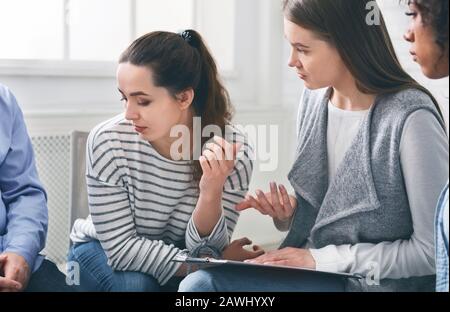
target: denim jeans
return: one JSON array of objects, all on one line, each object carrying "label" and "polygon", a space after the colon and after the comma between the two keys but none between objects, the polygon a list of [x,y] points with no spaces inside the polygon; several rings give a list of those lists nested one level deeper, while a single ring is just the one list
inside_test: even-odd
[{"label": "denim jeans", "polygon": [[80,282],[79,291],[88,292],[149,292],[172,291],[176,291],[181,280],[173,277],[166,286],[162,287],[154,277],[140,272],[123,271],[114,271],[107,263],[107,257],[101,245],[98,241],[92,241],[87,243],[77,244],[71,247],[68,257],[68,261],[78,262],[80,270]]},{"label": "denim jeans", "polygon": [[341,292],[345,291],[344,281],[343,278],[329,275],[306,272],[298,272],[290,270],[279,270],[259,268],[216,267],[204,270],[200,270],[187,276],[181,283],[179,288],[179,292]]},{"label": "denim jeans", "polygon": [[448,183],[442,194],[439,200],[437,208],[435,225],[436,247],[436,292],[449,292],[449,248],[448,225],[449,219],[448,215],[449,203],[449,188]]},{"label": "denim jeans", "polygon": [[32,274],[31,278],[25,291],[28,292],[72,292],[78,290],[74,287],[71,287],[66,284],[66,278],[64,274],[59,271],[55,264],[47,260],[44,260],[38,270]]}]

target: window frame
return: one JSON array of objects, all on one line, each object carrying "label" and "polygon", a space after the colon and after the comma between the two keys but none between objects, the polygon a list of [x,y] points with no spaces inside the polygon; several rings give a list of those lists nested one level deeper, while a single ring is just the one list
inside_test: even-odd
[{"label": "window frame", "polygon": [[[63,11],[64,18],[62,22],[64,28],[63,33],[63,58],[59,60],[31,59],[4,59],[0,58],[0,76],[10,76],[23,77],[27,76],[56,77],[99,78],[115,78],[117,63],[113,61],[96,61],[74,60],[69,59],[70,45],[70,32],[68,23],[68,19],[70,0],[64,0]],[[136,17],[137,0],[130,0],[130,24],[130,37],[135,38],[137,34]],[[201,28],[202,18],[202,9],[200,0],[193,0],[193,13],[194,27]],[[236,48],[233,51],[233,68],[230,70],[225,70],[221,72],[222,77],[227,80],[235,80],[239,75],[236,66]],[[235,45],[237,41],[236,32],[233,39]]]}]

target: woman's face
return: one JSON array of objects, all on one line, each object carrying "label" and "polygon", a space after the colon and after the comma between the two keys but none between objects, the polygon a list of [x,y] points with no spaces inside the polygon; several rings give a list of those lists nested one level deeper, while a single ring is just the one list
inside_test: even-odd
[{"label": "woman's face", "polygon": [[296,70],[297,74],[304,82],[306,87],[312,90],[331,86],[335,86],[338,81],[342,78],[344,74],[348,74],[348,71],[341,58],[336,48],[335,48],[327,42],[318,38],[313,32],[298,25],[285,18],[284,21],[284,28],[285,36],[292,48],[288,65]]},{"label": "woman's face", "polygon": [[432,28],[429,24],[423,22],[422,16],[419,10],[415,4],[411,2],[409,6],[410,11],[406,14],[411,16],[411,22],[408,30],[404,37],[407,41],[411,43],[411,47],[410,52],[414,61],[420,65],[423,72],[426,76],[432,79],[439,79],[448,76],[449,72],[449,65],[448,58],[444,56],[442,50],[435,40],[435,35]]},{"label": "woman's face", "polygon": [[151,70],[143,66],[136,66],[129,63],[121,63],[118,68],[117,73],[117,78],[119,91],[125,104],[125,118],[133,123],[135,131],[139,133],[141,137],[150,142],[170,137],[171,128],[180,124],[185,124],[186,117],[189,112],[189,108],[193,98],[184,94],[180,95],[180,99],[176,99],[170,94],[166,88],[160,87],[156,87],[153,82],[153,76]]}]

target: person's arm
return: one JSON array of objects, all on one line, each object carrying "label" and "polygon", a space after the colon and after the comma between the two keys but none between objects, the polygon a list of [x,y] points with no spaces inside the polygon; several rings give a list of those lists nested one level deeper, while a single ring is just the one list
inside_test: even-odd
[{"label": "person's arm", "polygon": [[273,218],[273,221],[276,228],[278,230],[281,232],[287,232],[289,231],[293,220],[293,216],[292,215],[289,219],[282,221],[276,218]]},{"label": "person's arm", "polygon": [[447,199],[446,205],[444,209],[443,216],[443,224],[444,230],[443,228],[444,234],[443,232],[446,241],[447,249],[448,251],[449,237],[449,203]]},{"label": "person's arm", "polygon": [[320,270],[339,272],[359,273],[365,275],[377,266],[379,270],[381,279],[388,278],[396,279],[435,274],[434,231],[434,224],[435,208],[440,192],[447,182],[449,169],[448,156],[448,138],[436,118],[430,112],[422,110],[410,115],[404,127],[400,151],[402,169],[411,210],[414,232],[409,240],[399,240],[392,242],[384,242],[377,244],[363,244],[335,246],[328,246],[322,249],[310,250],[316,262],[316,268]]},{"label": "person's arm", "polygon": [[97,139],[92,133],[88,140],[87,155],[87,180],[90,211],[97,237],[101,244],[108,259],[108,264],[115,270],[141,272],[155,277],[161,285],[165,285],[168,281],[178,270],[181,264],[172,261],[174,257],[183,252],[177,248],[162,241],[152,240],[138,234],[132,212],[130,202],[129,195],[123,182],[122,177],[127,175],[126,170],[121,168],[114,159],[114,155],[109,144],[100,145],[95,149]]},{"label": "person's arm", "polygon": [[[200,193],[200,197],[193,215],[188,224],[186,235],[186,248],[191,251],[193,256],[198,256],[204,254],[209,254],[218,257],[224,248],[229,245],[231,237],[240,214],[234,210],[235,205],[245,198],[251,180],[253,164],[251,147],[245,144],[238,153],[234,168],[231,174],[226,179],[219,194],[204,194]],[[199,230],[199,225],[204,220],[215,220],[212,230],[204,231]]]},{"label": "person's arm", "polygon": [[7,218],[6,233],[2,238],[3,253],[19,255],[24,258],[30,270],[33,271],[38,254],[44,248],[47,234],[48,218],[47,201],[46,194],[39,180],[35,164],[33,149],[24,121],[23,117],[15,98],[10,92],[6,91],[0,98],[1,104],[8,107],[6,115],[2,111],[0,130],[0,138],[5,142],[9,142],[9,150],[4,162],[0,164],[0,185],[2,198],[7,210]]}]

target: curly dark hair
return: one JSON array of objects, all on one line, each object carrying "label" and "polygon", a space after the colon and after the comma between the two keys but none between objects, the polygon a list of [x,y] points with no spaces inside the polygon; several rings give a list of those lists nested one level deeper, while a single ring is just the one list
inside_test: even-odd
[{"label": "curly dark hair", "polygon": [[420,12],[422,16],[424,23],[431,26],[433,28],[436,38],[436,43],[440,46],[444,53],[448,55],[449,49],[449,0],[411,0],[408,2],[415,4]]}]

